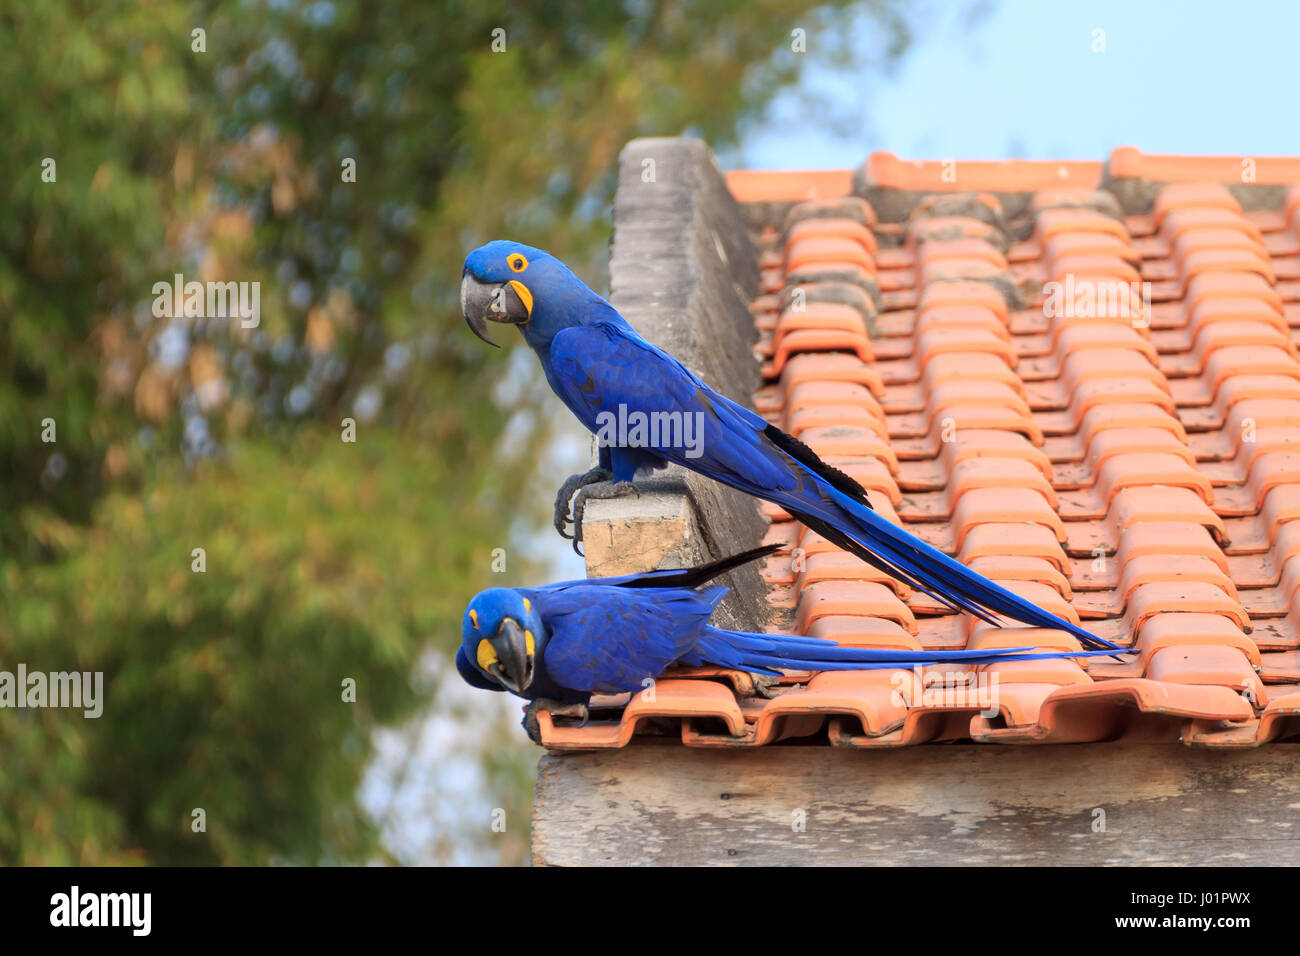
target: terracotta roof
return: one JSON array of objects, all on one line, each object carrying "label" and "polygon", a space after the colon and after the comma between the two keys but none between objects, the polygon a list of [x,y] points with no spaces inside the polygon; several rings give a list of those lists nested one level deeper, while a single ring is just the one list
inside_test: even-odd
[{"label": "terracotta roof", "polygon": [[[752,304],[764,385],[753,398],[757,409],[864,484],[879,512],[1008,587],[1107,638],[1139,649],[1130,664],[1098,659],[1009,663],[982,669],[986,687],[996,677],[997,715],[990,715],[960,668],[925,675],[886,671],[804,675],[767,701],[720,672],[685,671],[583,728],[553,725],[541,715],[549,747],[623,747],[649,718],[670,718],[690,747],[747,747],[801,736],[864,749],[960,739],[1007,743],[1166,739],[1203,747],[1247,747],[1300,733],[1300,315],[1300,184],[1300,158],[1154,156],[1121,147],[1105,162],[914,162],[877,152],[859,171],[729,173],[728,188],[750,209],[758,236],[761,290]],[[766,504],[770,540],[787,546],[766,567],[770,601],[788,628],[861,646],[1079,646],[1063,632],[990,627],[945,609],[834,547]]]}]

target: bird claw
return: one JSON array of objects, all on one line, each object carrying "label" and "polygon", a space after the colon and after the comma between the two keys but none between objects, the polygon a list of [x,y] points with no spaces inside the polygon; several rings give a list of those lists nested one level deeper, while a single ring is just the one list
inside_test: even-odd
[{"label": "bird claw", "polygon": [[582,703],[574,703],[566,704],[552,699],[538,698],[529,702],[524,711],[524,717],[521,723],[531,741],[540,746],[544,746],[537,714],[544,709],[553,716],[572,717],[579,720],[578,727],[585,727],[589,719],[589,711],[587,705]]},{"label": "bird claw", "polygon": [[[584,473],[573,475],[566,479],[557,493],[554,508],[554,527],[563,538],[570,539],[574,537],[565,530],[565,525],[573,523],[570,513],[570,502],[577,491],[587,485],[612,479],[612,473],[606,469],[596,467]],[[580,537],[580,527],[575,527],[575,533]]]},{"label": "bird claw", "polygon": [[574,529],[572,536],[560,531],[565,538],[572,538],[574,552],[582,557],[586,557],[579,548],[583,541],[583,533],[582,528],[586,502],[590,500],[608,500],[634,495],[639,497],[640,492],[632,482],[615,482],[608,478],[594,480],[579,487],[573,499],[572,522]]}]

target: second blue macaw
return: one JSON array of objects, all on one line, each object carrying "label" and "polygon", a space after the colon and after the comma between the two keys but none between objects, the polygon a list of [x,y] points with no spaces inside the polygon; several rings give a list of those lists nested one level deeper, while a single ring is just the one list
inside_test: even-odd
[{"label": "second blue macaw", "polygon": [[[490,588],[474,596],[466,610],[455,664],[463,679],[477,688],[511,692],[530,701],[523,726],[539,744],[536,712],[544,708],[552,714],[586,719],[591,694],[640,691],[673,664],[722,667],[768,677],[779,677],[781,672],[910,668],[941,663],[980,665],[1007,661],[1090,656],[1106,651],[1036,652],[1035,647],[927,651],[846,647],[821,638],[731,631],[709,625],[710,616],[729,589],[720,585],[700,587],[732,568],[775,551],[779,546],[770,545],[689,569],[563,582],[530,588]],[[756,680],[755,691],[765,693],[765,683]]]},{"label": "second blue macaw", "polygon": [[[560,261],[539,249],[499,239],[472,251],[464,263],[461,291],[462,312],[474,333],[491,344],[487,322],[515,324],[538,357],[551,388],[586,427],[600,436],[612,421],[627,421],[630,412],[678,423],[677,440],[632,440],[602,447],[600,467],[566,481],[557,499],[556,526],[564,534],[570,496],[584,485],[612,480],[617,488],[629,488],[633,479],[673,462],[756,497],[776,503],[808,527],[877,568],[955,609],[998,625],[997,614],[1033,626],[1067,631],[1088,648],[1121,649],[993,582],[875,513],[861,485],[823,461],[808,447],[751,411],[719,394],[671,356],[645,341],[608,302],[591,290]],[[688,415],[695,440],[688,448],[680,439]]]}]

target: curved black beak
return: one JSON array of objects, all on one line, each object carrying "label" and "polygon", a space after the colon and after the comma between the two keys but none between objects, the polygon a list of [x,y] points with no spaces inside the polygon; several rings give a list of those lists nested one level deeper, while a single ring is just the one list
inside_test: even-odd
[{"label": "curved black beak", "polygon": [[505,283],[483,283],[469,273],[463,273],[461,295],[462,312],[469,327],[478,338],[497,348],[497,345],[487,334],[487,322],[522,325],[531,317],[533,302],[531,293],[521,281],[515,279]]},{"label": "curved black beak", "polygon": [[498,659],[487,668],[490,674],[509,690],[521,695],[533,681],[535,662],[535,651],[530,634],[512,619],[506,618],[502,623],[495,637],[488,640]]}]

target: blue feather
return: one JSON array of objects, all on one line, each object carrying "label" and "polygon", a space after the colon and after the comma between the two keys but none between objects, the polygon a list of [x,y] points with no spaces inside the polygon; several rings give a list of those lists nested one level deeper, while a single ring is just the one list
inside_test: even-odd
[{"label": "blue feather", "polygon": [[499,240],[477,250],[466,259],[466,271],[484,281],[503,281],[508,275],[505,259],[514,251],[526,255],[530,265],[517,276],[529,287],[535,306],[521,333],[538,356],[551,388],[586,427],[599,435],[605,417],[630,412],[688,415],[699,430],[698,449],[662,443],[648,447],[613,447],[609,451],[616,481],[632,481],[643,468],[668,460],[756,497],[776,503],[812,529],[876,567],[953,608],[998,625],[998,615],[1034,626],[1063,630],[1077,637],[1087,649],[1120,649],[975,572],[875,513],[852,480],[834,473],[807,450],[753,412],[717,393],[671,356],[642,339],[620,315],[560,262],[539,249]]},{"label": "blue feather", "polygon": [[974,666],[1010,661],[1075,658],[1106,654],[1111,651],[1039,651],[1032,646],[979,650],[922,651],[903,649],[851,648],[821,638],[728,631],[708,624],[710,616],[728,589],[719,585],[704,588],[640,587],[583,582],[518,589],[493,588],[480,593],[469,603],[458,662],[474,670],[466,679],[476,687],[495,678],[469,664],[480,641],[496,632],[502,620],[509,618],[536,636],[536,681],[521,696],[585,701],[591,693],[615,693],[641,690],[673,664],[722,667],[775,676],[784,670],[807,671],[893,669],[952,663]]}]

